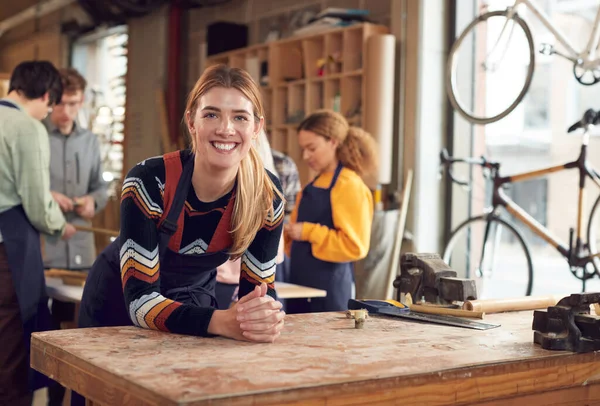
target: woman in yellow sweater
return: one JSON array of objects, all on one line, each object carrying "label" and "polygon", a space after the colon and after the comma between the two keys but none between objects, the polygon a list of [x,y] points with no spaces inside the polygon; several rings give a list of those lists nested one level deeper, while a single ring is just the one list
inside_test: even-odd
[{"label": "woman in yellow sweater", "polygon": [[298,195],[296,208],[292,213],[284,232],[286,252],[291,258],[290,282],[326,290],[327,297],[308,300],[294,299],[287,301],[287,313],[321,312],[345,310],[353,290],[353,270],[352,263],[365,257],[369,249],[373,210],[372,193],[361,178],[371,174],[376,168],[376,151],[374,139],[362,129],[350,126],[342,115],[328,110],[321,110],[307,117],[298,127],[298,139],[304,159],[317,176]]}]

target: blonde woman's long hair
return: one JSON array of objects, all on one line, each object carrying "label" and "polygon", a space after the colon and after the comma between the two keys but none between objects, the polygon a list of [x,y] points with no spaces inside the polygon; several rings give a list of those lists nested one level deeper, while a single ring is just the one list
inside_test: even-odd
[{"label": "blonde woman's long hair", "polygon": [[[255,147],[251,145],[249,152],[241,161],[237,175],[237,184],[235,192],[235,200],[230,231],[232,235],[233,243],[229,253],[232,259],[238,258],[246,251],[258,232],[263,226],[267,217],[273,216],[273,201],[276,193],[282,200],[283,197],[265,170],[263,163]],[[223,65],[215,65],[206,69],[196,83],[187,100],[186,110],[190,117],[194,117],[199,99],[211,89],[217,87],[238,89],[252,104],[254,118],[257,122],[263,117],[264,112],[259,89],[249,74],[244,70]],[[191,149],[196,152],[195,138],[189,133],[187,124],[186,129],[190,137]]]}]

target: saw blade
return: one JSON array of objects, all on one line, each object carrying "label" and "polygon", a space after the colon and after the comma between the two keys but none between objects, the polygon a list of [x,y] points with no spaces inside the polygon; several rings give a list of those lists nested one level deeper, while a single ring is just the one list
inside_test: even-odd
[{"label": "saw blade", "polygon": [[389,309],[381,308],[376,312],[379,314],[425,322],[452,326],[480,330],[485,330],[500,327],[500,324],[495,324],[479,322],[474,321],[453,316],[434,315],[414,312],[408,312],[402,313]]}]

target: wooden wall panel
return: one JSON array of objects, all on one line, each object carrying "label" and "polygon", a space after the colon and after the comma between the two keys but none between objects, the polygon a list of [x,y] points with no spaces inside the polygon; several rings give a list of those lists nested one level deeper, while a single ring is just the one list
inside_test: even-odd
[{"label": "wooden wall panel", "polygon": [[129,35],[126,114],[125,125],[126,130],[125,143],[125,154],[123,167],[125,173],[137,163],[149,157],[162,154],[161,141],[161,125],[159,112],[156,100],[156,91],[163,91],[166,87],[166,64],[168,12],[166,7],[149,16],[131,20],[129,26]]},{"label": "wooden wall panel", "polygon": [[35,43],[29,42],[23,44],[19,43],[5,47],[0,50],[0,71],[10,72],[21,62],[25,60],[34,59],[36,52]]}]

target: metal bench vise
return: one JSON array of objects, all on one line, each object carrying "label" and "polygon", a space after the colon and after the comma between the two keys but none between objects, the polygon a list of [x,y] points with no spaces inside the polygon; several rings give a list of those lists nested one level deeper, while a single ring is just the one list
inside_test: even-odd
[{"label": "metal bench vise", "polygon": [[422,299],[429,303],[442,305],[451,304],[455,301],[477,300],[477,294],[475,280],[469,279],[457,278],[457,272],[451,269],[441,258],[437,253],[406,253],[401,256],[400,266],[401,270],[392,285],[398,289],[397,300],[401,301],[402,294],[410,294],[413,301],[416,302]]},{"label": "metal bench vise", "polygon": [[600,303],[600,293],[585,293],[583,294],[573,294],[560,300],[555,306],[548,307],[547,311],[535,311],[532,326],[534,333],[534,342],[540,344],[542,348],[549,350],[564,350],[582,353],[600,350],[600,317],[590,314],[590,305]]}]

